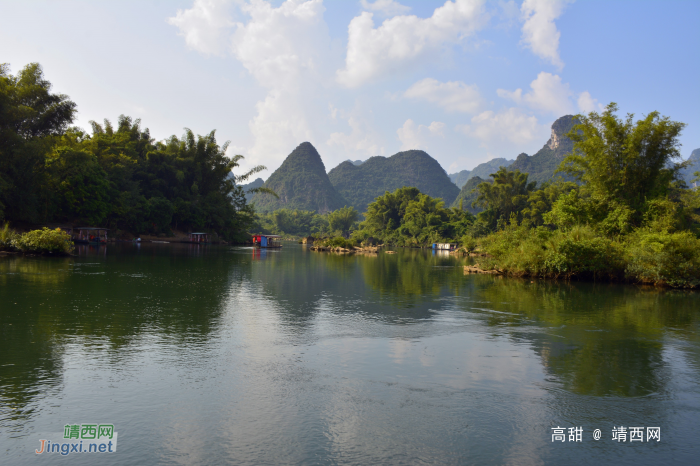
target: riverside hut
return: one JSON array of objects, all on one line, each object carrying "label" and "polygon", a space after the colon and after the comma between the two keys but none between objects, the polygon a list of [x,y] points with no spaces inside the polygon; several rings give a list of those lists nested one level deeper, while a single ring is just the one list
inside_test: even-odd
[{"label": "riverside hut", "polygon": [[432,249],[435,250],[441,250],[452,251],[456,249],[458,244],[454,243],[433,243],[433,245]]},{"label": "riverside hut", "polygon": [[72,229],[73,233],[72,236],[74,243],[84,244],[97,243],[99,244],[107,242],[107,233],[109,230],[105,228],[91,227],[80,227]]},{"label": "riverside hut", "polygon": [[194,233],[189,233],[187,242],[200,244],[203,243],[209,243],[209,235],[206,233],[200,232],[196,232]]}]

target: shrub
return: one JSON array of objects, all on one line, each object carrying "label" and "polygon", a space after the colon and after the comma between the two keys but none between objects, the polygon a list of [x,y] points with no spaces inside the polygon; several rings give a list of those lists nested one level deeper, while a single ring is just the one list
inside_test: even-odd
[{"label": "shrub", "polygon": [[574,227],[571,232],[555,235],[550,242],[546,251],[544,265],[550,275],[562,275],[569,277],[576,275],[596,278],[602,276],[606,276],[610,278],[621,277],[625,268],[622,248],[618,244],[607,238],[594,235],[592,229],[585,227]]},{"label": "shrub", "polygon": [[522,276],[562,277],[570,278],[574,276],[594,278],[604,276],[611,278],[622,277],[625,269],[623,250],[620,245],[606,238],[597,236],[595,231],[587,226],[574,226],[568,231],[551,232],[547,228],[539,227],[532,229],[522,226],[510,225],[503,230],[495,233],[481,240],[482,249],[494,258],[482,262],[511,275]]},{"label": "shrub", "polygon": [[5,223],[2,229],[0,229],[0,250],[9,250],[14,249],[13,242],[19,235],[13,230],[9,228],[9,223]]},{"label": "shrub", "polygon": [[470,235],[466,234],[468,235],[463,236],[461,241],[462,245],[468,253],[472,253],[476,249],[478,244],[475,238]]},{"label": "shrub", "polygon": [[16,237],[13,241],[13,246],[20,251],[25,252],[65,255],[74,253],[74,248],[71,236],[58,228],[54,230],[44,227],[43,229],[30,231]]},{"label": "shrub", "polygon": [[355,240],[347,239],[341,236],[333,238],[329,240],[329,246],[334,247],[339,247],[349,249],[355,247]]},{"label": "shrub", "polygon": [[334,248],[338,247],[343,248],[350,249],[354,247],[356,243],[356,241],[352,239],[347,239],[341,236],[330,238],[321,240],[317,240],[313,243],[317,246],[329,248]]},{"label": "shrub", "polygon": [[646,230],[630,236],[628,243],[629,261],[626,272],[629,277],[640,282],[682,288],[695,288],[700,286],[700,241],[690,232],[686,231],[674,233],[670,233]]}]

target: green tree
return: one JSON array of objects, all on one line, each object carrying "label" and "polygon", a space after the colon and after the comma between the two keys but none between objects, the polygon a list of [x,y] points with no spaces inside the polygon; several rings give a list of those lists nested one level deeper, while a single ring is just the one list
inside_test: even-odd
[{"label": "green tree", "polygon": [[667,196],[678,171],[686,165],[671,163],[675,160],[680,160],[679,137],[685,124],[663,117],[657,112],[652,112],[643,119],[635,122],[633,114],[628,114],[624,121],[616,116],[618,108],[615,103],[610,103],[602,114],[595,112],[575,117],[580,121],[567,136],[574,141],[574,152],[565,158],[559,170],[567,173],[584,183],[593,197],[616,206],[612,210],[628,209],[632,214],[630,220],[636,227],[641,223],[647,201]]},{"label": "green tree", "polygon": [[387,192],[382,196],[377,197],[373,202],[369,204],[365,216],[365,225],[374,231],[379,232],[387,230],[391,231],[396,229],[401,223],[409,203],[417,198],[421,193],[417,188],[411,187],[404,187],[398,189],[392,193]]},{"label": "green tree", "polygon": [[46,189],[50,192],[51,208],[52,217],[59,220],[75,220],[83,222],[89,225],[99,225],[104,221],[110,210],[109,199],[109,185],[106,172],[100,167],[95,156],[87,151],[65,147],[59,147],[48,156],[46,162],[46,168],[50,185]]},{"label": "green tree", "polygon": [[522,210],[523,221],[532,226],[541,226],[544,222],[544,216],[547,212],[551,211],[553,206],[562,195],[574,191],[578,191],[578,187],[574,182],[558,181],[553,183],[546,182],[541,188],[534,191],[529,195],[527,202],[527,207]]},{"label": "green tree", "polygon": [[327,215],[329,227],[331,231],[339,231],[344,236],[348,236],[352,226],[359,218],[359,213],[351,206],[345,206],[342,208],[331,212]]},{"label": "green tree", "polygon": [[492,230],[505,225],[514,213],[520,221],[522,211],[526,208],[531,193],[535,190],[536,182],[528,182],[528,173],[522,173],[518,170],[513,171],[501,166],[497,172],[489,176],[494,179],[493,183],[484,182],[477,185],[478,196],[472,205],[484,208],[477,216],[478,220],[486,225]]},{"label": "green tree", "polygon": [[66,95],[51,93],[51,83],[44,78],[42,67],[36,63],[30,63],[15,76],[10,75],[9,64],[0,64],[0,219],[4,216],[9,219],[37,221],[41,213],[44,160],[52,145],[51,137],[62,133],[74,119],[76,105]]}]

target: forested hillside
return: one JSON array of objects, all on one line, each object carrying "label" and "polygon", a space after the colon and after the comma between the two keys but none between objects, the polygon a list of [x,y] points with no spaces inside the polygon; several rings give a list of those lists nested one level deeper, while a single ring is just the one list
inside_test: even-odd
[{"label": "forested hillside", "polygon": [[551,137],[543,147],[536,153],[532,157],[522,152],[508,168],[512,170],[519,170],[524,173],[528,173],[530,181],[536,181],[540,185],[553,177],[555,171],[566,155],[568,155],[573,149],[573,142],[566,135],[573,127],[577,123],[572,115],[566,115],[558,119],[553,123]]},{"label": "forested hillside", "polygon": [[477,214],[483,210],[477,206],[471,206],[476,200],[478,196],[476,189],[478,185],[484,182],[492,182],[491,178],[484,179],[478,176],[475,177],[471,177],[464,185],[451,207],[458,208],[461,206],[462,210],[466,210],[473,214]]},{"label": "forested hillside", "polygon": [[471,170],[463,170],[457,173],[447,174],[453,183],[457,186],[461,188],[467,181],[470,177]]},{"label": "forested hillside", "polygon": [[[253,198],[256,210],[263,212],[270,212],[281,208],[313,211],[324,213],[341,208],[349,203],[336,190],[331,183],[319,154],[312,144],[305,141],[292,151],[279,168],[265,182],[264,187],[272,190],[278,194],[279,198],[263,193],[256,194]],[[348,162],[344,162],[351,166],[355,166]]]},{"label": "forested hillside", "polygon": [[388,158],[379,156],[370,158],[358,166],[346,161],[334,168],[328,175],[332,184],[345,199],[360,212],[364,212],[369,204],[377,197],[405,186],[416,187],[423,193],[435,198],[442,198],[446,205],[450,205],[454,200],[459,192],[459,188],[454,185],[438,162],[425,152],[420,150],[412,150],[398,153]]}]

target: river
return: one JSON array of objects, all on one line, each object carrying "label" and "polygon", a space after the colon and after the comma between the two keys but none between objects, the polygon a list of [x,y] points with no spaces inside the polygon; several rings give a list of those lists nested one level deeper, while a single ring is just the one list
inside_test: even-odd
[{"label": "river", "polygon": [[[169,244],[81,246],[76,257],[62,259],[18,256],[0,257],[0,464],[40,464],[333,464],[697,464],[700,423],[700,293],[646,289],[628,285],[520,280],[462,273],[465,260],[421,250],[399,250],[396,255],[346,256],[313,252],[298,244],[286,243],[281,250],[257,250],[241,247]],[[117,452],[103,454],[35,454],[43,438],[62,439],[65,425],[112,424],[119,437]],[[632,427],[642,427],[643,441],[632,440]]]}]

